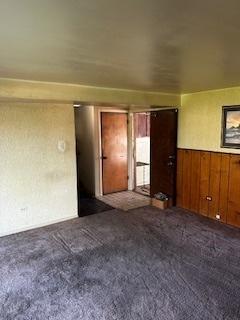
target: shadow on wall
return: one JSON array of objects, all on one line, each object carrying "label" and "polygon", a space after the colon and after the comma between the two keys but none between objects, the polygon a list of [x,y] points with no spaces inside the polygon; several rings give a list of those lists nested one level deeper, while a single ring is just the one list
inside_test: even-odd
[{"label": "shadow on wall", "polygon": [[87,193],[91,195],[95,195],[95,186],[94,163],[94,106],[82,106],[74,109],[75,117],[75,122],[76,144],[77,166],[78,186],[78,190],[83,190]]}]

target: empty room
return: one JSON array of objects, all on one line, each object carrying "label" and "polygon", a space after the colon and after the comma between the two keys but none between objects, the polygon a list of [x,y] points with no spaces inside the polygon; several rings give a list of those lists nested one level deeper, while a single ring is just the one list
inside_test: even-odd
[{"label": "empty room", "polygon": [[164,0],[67,0],[0,0],[0,268],[0,320],[240,320],[240,42],[240,2],[235,0],[190,1]]}]

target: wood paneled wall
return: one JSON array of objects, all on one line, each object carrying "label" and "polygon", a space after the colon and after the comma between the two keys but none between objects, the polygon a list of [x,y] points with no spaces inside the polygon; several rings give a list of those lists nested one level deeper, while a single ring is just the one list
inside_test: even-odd
[{"label": "wood paneled wall", "polygon": [[217,220],[216,216],[220,214],[220,221],[239,227],[240,227],[240,155],[183,149],[178,149],[177,178],[177,206],[181,207],[211,218]]}]

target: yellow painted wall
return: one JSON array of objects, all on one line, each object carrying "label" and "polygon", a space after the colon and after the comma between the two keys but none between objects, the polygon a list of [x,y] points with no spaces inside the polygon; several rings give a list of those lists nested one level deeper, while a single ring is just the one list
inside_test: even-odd
[{"label": "yellow painted wall", "polygon": [[76,101],[87,102],[94,104],[98,103],[121,104],[132,105],[130,104],[140,105],[175,106],[180,105],[180,94],[171,94],[156,92],[149,92],[143,91],[108,88],[86,86],[82,85],[63,84],[57,83],[51,83],[32,81],[5,79],[0,79],[0,100],[9,99],[18,101],[21,100],[43,101],[67,102],[71,103]]},{"label": "yellow painted wall", "polygon": [[[2,235],[71,218],[77,216],[76,164],[74,118],[74,113],[72,105],[66,105],[35,103],[0,103],[0,208],[0,235]],[[58,140],[63,140],[67,143],[65,152],[58,151]]]},{"label": "yellow painted wall", "polygon": [[185,148],[202,150],[217,151],[229,153],[240,153],[240,150],[237,149],[221,148],[221,135],[222,113],[222,106],[235,105],[240,105],[240,87],[202,92],[182,95],[181,100],[181,106],[179,112],[179,121],[178,144],[178,148]]}]

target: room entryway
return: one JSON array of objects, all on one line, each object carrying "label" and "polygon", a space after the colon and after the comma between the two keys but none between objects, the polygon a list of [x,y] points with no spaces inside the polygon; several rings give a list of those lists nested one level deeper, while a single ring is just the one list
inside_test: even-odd
[{"label": "room entryway", "polygon": [[[150,203],[150,198],[159,192],[166,193],[175,205],[176,155],[177,123],[177,109],[162,109],[137,112],[131,112],[125,108],[83,106],[75,108],[76,142],[76,150],[78,181],[79,215],[81,216],[108,210],[112,207],[127,208],[143,206]],[[111,195],[105,198],[107,202],[113,199],[114,203],[110,202],[110,208],[94,197]],[[131,191],[130,196],[126,201],[126,193],[119,195],[121,191]],[[131,199],[133,205],[128,205]],[[138,194],[144,197],[139,199]],[[85,196],[82,195],[82,188]],[[122,201],[127,203],[122,205]]]},{"label": "room entryway", "polygon": [[79,192],[79,198],[78,205],[79,213],[79,217],[87,216],[89,215],[96,214],[114,209],[115,208],[105,202],[98,199],[94,196],[87,193],[83,190],[80,189]]},{"label": "room entryway", "polygon": [[[128,114],[123,112],[101,112],[101,144],[102,176],[102,191],[103,195],[97,198],[101,201],[112,207],[121,209],[125,211],[135,208],[145,206],[150,204],[150,198],[132,191],[128,191],[128,181],[129,177],[128,168],[129,157],[128,150]],[[147,189],[147,182],[146,187]]]},{"label": "room entryway", "polygon": [[[101,145],[100,152],[101,155],[102,193],[99,194],[104,196],[101,200],[105,199],[111,206],[121,208],[126,206],[121,204],[126,194],[121,196],[119,192],[124,191],[131,190],[131,199],[135,204],[134,194],[149,198],[160,192],[167,195],[173,205],[175,204],[176,192],[176,153],[177,131],[177,109],[165,109],[163,110],[140,112],[133,113],[133,120],[128,127],[128,116],[127,112],[109,112],[105,111],[100,113],[100,128],[101,135],[100,139]],[[149,204],[150,201],[146,200],[139,203]],[[116,204],[111,204],[113,199]],[[132,145],[128,145],[132,140]],[[133,160],[131,166],[131,158]]]},{"label": "room entryway", "polygon": [[105,195],[98,197],[98,200],[105,203],[110,206],[119,209],[126,211],[130,210],[131,209],[142,207],[149,205],[150,205],[150,198],[132,191],[122,191],[124,192],[119,192]]}]

